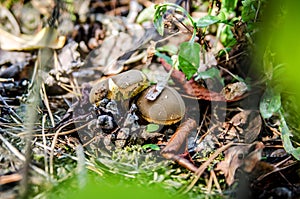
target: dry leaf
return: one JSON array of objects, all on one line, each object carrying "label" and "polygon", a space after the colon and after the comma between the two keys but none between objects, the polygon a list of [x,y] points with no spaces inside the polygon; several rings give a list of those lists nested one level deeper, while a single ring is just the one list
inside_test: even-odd
[{"label": "dry leaf", "polygon": [[246,110],[238,113],[234,116],[233,115],[232,119],[228,122],[233,125],[233,126],[238,132],[244,140],[245,143],[251,143],[256,139],[259,134],[261,130],[262,122],[260,115],[257,111]]},{"label": "dry leaf", "polygon": [[219,163],[218,164],[216,170],[219,170],[223,172],[225,176],[227,185],[231,185],[234,181],[235,173],[238,168],[242,166],[243,166],[243,170],[247,172],[251,172],[254,168],[256,164],[260,161],[261,155],[262,150],[264,146],[263,143],[259,142],[255,142],[255,143],[249,145],[239,146],[234,146],[225,151],[225,156],[224,160]]},{"label": "dry leaf", "polygon": [[58,32],[54,29],[49,27],[45,27],[35,35],[25,35],[17,36],[10,33],[0,28],[0,48],[4,50],[14,50],[18,51],[27,50],[32,50],[46,47],[54,49],[58,49],[63,47],[64,43],[65,43],[66,37],[62,36],[58,36]]},{"label": "dry leaf", "polygon": [[132,56],[139,57],[140,61],[147,54],[141,53],[138,55],[134,55],[138,50],[141,45],[135,42],[139,38],[135,38],[124,32],[121,32],[116,35],[110,36],[104,39],[102,45],[90,52],[87,58],[87,65],[93,67],[98,67],[101,72],[106,75],[112,75],[120,73],[123,70],[124,66],[127,62]]},{"label": "dry leaf", "polygon": [[225,98],[227,100],[232,100],[243,95],[247,90],[248,89],[246,84],[243,82],[234,82],[236,83],[229,84],[224,87],[221,92],[221,93]]}]

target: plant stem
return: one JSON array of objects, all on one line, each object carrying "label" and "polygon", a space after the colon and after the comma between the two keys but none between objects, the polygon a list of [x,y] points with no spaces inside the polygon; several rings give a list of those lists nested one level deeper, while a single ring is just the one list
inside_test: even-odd
[{"label": "plant stem", "polygon": [[173,7],[178,10],[186,16],[187,16],[187,17],[192,25],[193,27],[193,33],[191,38],[190,41],[191,42],[193,43],[195,40],[196,35],[197,31],[197,27],[196,24],[193,19],[191,15],[182,7],[176,4],[170,3],[165,3],[161,6],[169,7],[167,6]]}]

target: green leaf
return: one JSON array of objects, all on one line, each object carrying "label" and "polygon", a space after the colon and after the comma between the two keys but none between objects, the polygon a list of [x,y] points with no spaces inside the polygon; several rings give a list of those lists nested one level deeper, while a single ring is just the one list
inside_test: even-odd
[{"label": "green leaf", "polygon": [[220,39],[223,45],[227,47],[227,48],[230,47],[234,46],[237,42],[235,37],[231,30],[230,26],[225,26],[225,27],[222,31],[220,37]]},{"label": "green leaf", "polygon": [[177,54],[178,50],[177,46],[175,45],[169,44],[171,45],[164,45],[160,47],[157,47],[156,50],[160,52],[167,52],[172,55]]},{"label": "green leaf", "polygon": [[158,130],[159,129],[159,125],[155,124],[148,124],[146,128],[146,131],[149,132],[154,132]]},{"label": "green leaf", "polygon": [[273,75],[273,68],[274,56],[271,52],[269,47],[267,47],[264,53],[263,58],[263,66],[264,72],[268,79],[269,80],[271,80]]},{"label": "green leaf", "polygon": [[220,17],[208,15],[206,16],[205,16],[201,18],[197,21],[196,26],[200,28],[206,27],[213,24],[217,23],[221,21],[219,18]]},{"label": "green leaf", "polygon": [[141,147],[145,150],[149,149],[158,151],[159,149],[160,151],[160,147],[158,145],[154,144],[146,144]]},{"label": "green leaf", "polygon": [[292,142],[290,138],[292,135],[292,134],[289,129],[285,119],[282,112],[283,111],[279,111],[280,120],[281,122],[280,127],[281,133],[281,137],[283,144],[283,146],[287,153],[291,154],[298,160],[300,160],[300,147],[296,148],[294,148],[293,144],[292,146]]},{"label": "green leaf", "polygon": [[165,54],[161,53],[157,51],[155,53],[156,56],[161,58],[165,60],[168,64],[172,65],[173,63],[172,58]]},{"label": "green leaf", "polygon": [[222,77],[221,79],[220,71],[216,68],[213,67],[206,70],[207,71],[199,72],[196,78],[195,79],[196,81],[200,79],[206,80],[204,79],[210,79],[215,78],[220,81],[221,84],[224,85],[224,81]]},{"label": "green leaf", "polygon": [[137,23],[140,24],[146,21],[149,21],[153,19],[154,17],[155,9],[154,4],[142,10],[138,16],[136,20]]},{"label": "green leaf", "polygon": [[186,42],[184,42],[180,45],[178,58],[179,64],[179,69],[181,69],[187,78],[188,79],[190,79],[197,71],[199,66],[200,60],[200,44],[196,43]]},{"label": "green leaf", "polygon": [[278,112],[281,106],[281,97],[280,92],[276,91],[274,88],[268,87],[262,97],[260,103],[260,112],[263,118],[266,119],[270,118],[274,113]]},{"label": "green leaf", "polygon": [[223,11],[221,11],[218,15],[217,17],[221,20],[223,21],[227,19],[227,13]]},{"label": "green leaf", "polygon": [[154,18],[153,20],[154,26],[160,35],[163,36],[164,32],[164,13],[166,12],[167,8],[167,7],[163,5],[161,6],[157,5],[159,6],[155,6],[156,10],[154,14]]},{"label": "green leaf", "polygon": [[249,32],[250,32],[257,28],[257,24],[255,23],[255,19],[260,17],[259,15],[263,12],[257,12],[260,10],[258,10],[261,6],[262,0],[259,1],[255,0],[243,0],[242,3],[242,11],[241,15],[242,21],[247,23],[247,28]]},{"label": "green leaf", "polygon": [[213,67],[211,68],[208,69],[208,70],[198,73],[198,75],[196,79],[196,80],[201,79],[206,79],[213,78],[217,76],[220,76],[220,71],[217,69]]},{"label": "green leaf", "polygon": [[237,5],[238,0],[222,0],[222,10],[225,10],[229,13],[234,11]]}]

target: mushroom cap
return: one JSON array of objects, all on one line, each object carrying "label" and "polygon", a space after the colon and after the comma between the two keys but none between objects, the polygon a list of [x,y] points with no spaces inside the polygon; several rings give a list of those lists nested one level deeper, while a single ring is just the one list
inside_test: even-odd
[{"label": "mushroom cap", "polygon": [[96,104],[96,103],[101,101],[101,100],[107,96],[108,90],[108,79],[105,79],[101,81],[94,85],[91,90],[89,96],[89,100],[91,104]]},{"label": "mushroom cap", "polygon": [[135,96],[150,85],[146,75],[142,72],[138,70],[131,70],[124,72],[112,77],[110,81],[109,82],[109,88],[110,92],[108,94],[108,98],[118,100],[123,99],[127,99],[131,98]]},{"label": "mushroom cap", "polygon": [[170,125],[178,122],[183,119],[186,110],[184,101],[183,100],[179,93],[173,88],[169,87],[165,87],[161,94],[153,101],[147,100],[146,97],[148,90],[152,88],[150,86],[149,88],[143,91],[137,100],[137,106],[140,113],[143,118],[147,121],[151,123],[154,123],[166,125]]},{"label": "mushroom cap", "polygon": [[90,92],[89,99],[92,104],[96,104],[101,100],[106,97],[106,98],[116,100],[121,100],[121,99],[125,100],[133,97],[149,86],[149,82],[145,74],[142,72],[138,70],[131,70],[124,72],[109,78],[103,80],[94,85]]}]

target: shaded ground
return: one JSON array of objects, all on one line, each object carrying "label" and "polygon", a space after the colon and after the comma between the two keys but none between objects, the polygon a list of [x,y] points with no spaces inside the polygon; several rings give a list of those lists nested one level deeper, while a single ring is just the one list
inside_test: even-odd
[{"label": "shaded ground", "polygon": [[[33,197],[77,197],[81,197],[96,190],[98,195],[110,193],[117,197],[135,197],[128,194],[133,191],[136,197],[145,197],[144,190],[150,193],[146,197],[180,197],[201,198],[205,196],[215,198],[298,198],[300,194],[299,183],[299,159],[297,122],[299,118],[295,112],[292,95],[281,87],[276,78],[281,69],[268,46],[258,56],[256,39],[260,29],[264,9],[269,1],[206,1],[180,2],[180,8],[174,4],[158,4],[164,2],[126,1],[75,1],[71,3],[51,1],[44,4],[38,1],[18,2],[3,2],[0,13],[0,64],[1,100],[0,135],[0,198]],[[150,98],[154,98],[154,103],[144,99],[150,84],[153,89]],[[153,103],[158,109],[146,108],[148,103]],[[134,69],[143,73],[131,73]],[[166,112],[166,117],[159,117]],[[292,132],[295,139],[290,139]],[[153,4],[159,5],[155,10]],[[194,25],[189,17],[193,17]]]}]

